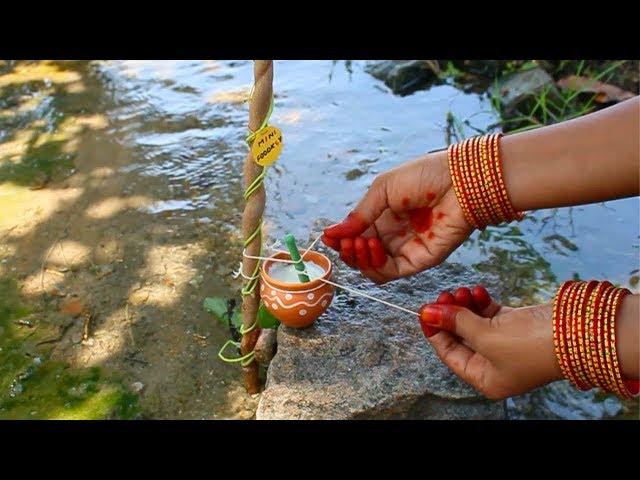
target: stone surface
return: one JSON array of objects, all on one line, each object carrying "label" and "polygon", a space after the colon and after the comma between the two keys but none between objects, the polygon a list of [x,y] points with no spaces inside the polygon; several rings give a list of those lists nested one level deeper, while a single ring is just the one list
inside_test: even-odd
[{"label": "stone surface", "polygon": [[373,62],[366,65],[365,70],[375,78],[383,81],[396,94],[403,96],[408,95],[418,90],[426,88],[439,81],[435,64],[429,61],[423,60],[419,60],[399,61],[396,60],[392,61],[385,61]]},{"label": "stone surface", "polygon": [[547,88],[551,96],[557,95],[557,90],[553,79],[543,68],[537,67],[530,69],[517,72],[506,76],[499,81],[498,86],[498,91],[503,108],[508,112],[513,112],[524,102],[535,96]]},{"label": "stone surface", "polygon": [[[278,330],[278,350],[269,367],[266,386],[261,398],[256,415],[256,419],[457,419],[504,418],[504,403],[487,401],[471,387],[459,379],[441,363],[424,337],[416,318],[375,302],[338,290],[330,309],[311,328],[296,330],[281,326]],[[367,281],[357,273],[349,271],[337,262],[335,281],[366,291],[370,294],[415,310],[425,303],[433,300],[442,289],[482,282],[496,293],[495,283],[459,265],[446,264],[408,279],[402,279],[380,287]]]}]

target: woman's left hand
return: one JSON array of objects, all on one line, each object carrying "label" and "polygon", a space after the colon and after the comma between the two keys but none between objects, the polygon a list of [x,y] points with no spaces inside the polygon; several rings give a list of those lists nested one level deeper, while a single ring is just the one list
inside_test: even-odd
[{"label": "woman's left hand", "polygon": [[559,380],[563,377],[555,356],[553,338],[551,305],[516,308],[503,307],[492,300],[484,288],[479,286],[471,291],[467,288],[460,288],[454,294],[442,293],[436,303],[424,305],[420,311],[420,321],[423,331],[439,357],[452,371],[490,399],[502,399],[524,393],[553,381]]}]

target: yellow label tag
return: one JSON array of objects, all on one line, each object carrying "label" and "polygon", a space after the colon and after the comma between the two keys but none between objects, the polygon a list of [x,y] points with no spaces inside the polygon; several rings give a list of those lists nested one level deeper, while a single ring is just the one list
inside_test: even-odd
[{"label": "yellow label tag", "polygon": [[257,134],[251,146],[251,151],[254,159],[260,166],[268,166],[274,163],[280,155],[283,144],[281,131],[276,127],[272,126],[268,126]]}]

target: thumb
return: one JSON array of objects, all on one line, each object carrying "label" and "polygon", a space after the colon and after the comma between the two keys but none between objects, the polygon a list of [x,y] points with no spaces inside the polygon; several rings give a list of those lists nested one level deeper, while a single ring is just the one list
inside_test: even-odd
[{"label": "thumb", "polygon": [[341,222],[325,229],[324,233],[327,237],[338,238],[350,238],[359,236],[388,208],[387,193],[387,183],[385,175],[379,175],[374,181],[355,209]]},{"label": "thumb", "polygon": [[465,308],[456,305],[436,304],[427,304],[422,307],[419,312],[421,326],[425,332],[433,328],[444,330],[455,334],[467,341],[473,345],[479,337],[489,329],[489,319],[480,316]]}]

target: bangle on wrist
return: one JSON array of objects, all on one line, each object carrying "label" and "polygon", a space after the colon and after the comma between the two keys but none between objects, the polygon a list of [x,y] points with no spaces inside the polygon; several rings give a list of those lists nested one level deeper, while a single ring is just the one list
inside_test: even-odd
[{"label": "bangle on wrist", "polygon": [[632,398],[638,395],[638,380],[624,379],[621,372],[616,345],[616,315],[623,298],[631,293],[628,289],[615,287],[610,282],[583,282],[569,281],[563,283],[558,290],[553,303],[553,330],[555,355],[564,377],[582,391],[598,387],[624,398]]},{"label": "bangle on wrist", "polygon": [[497,225],[515,220],[522,220],[525,215],[521,212],[516,212],[510,200],[505,185],[499,145],[502,133],[467,139],[457,144],[450,145],[447,152],[450,173],[455,193],[466,220],[476,229],[483,229],[490,225]]}]

